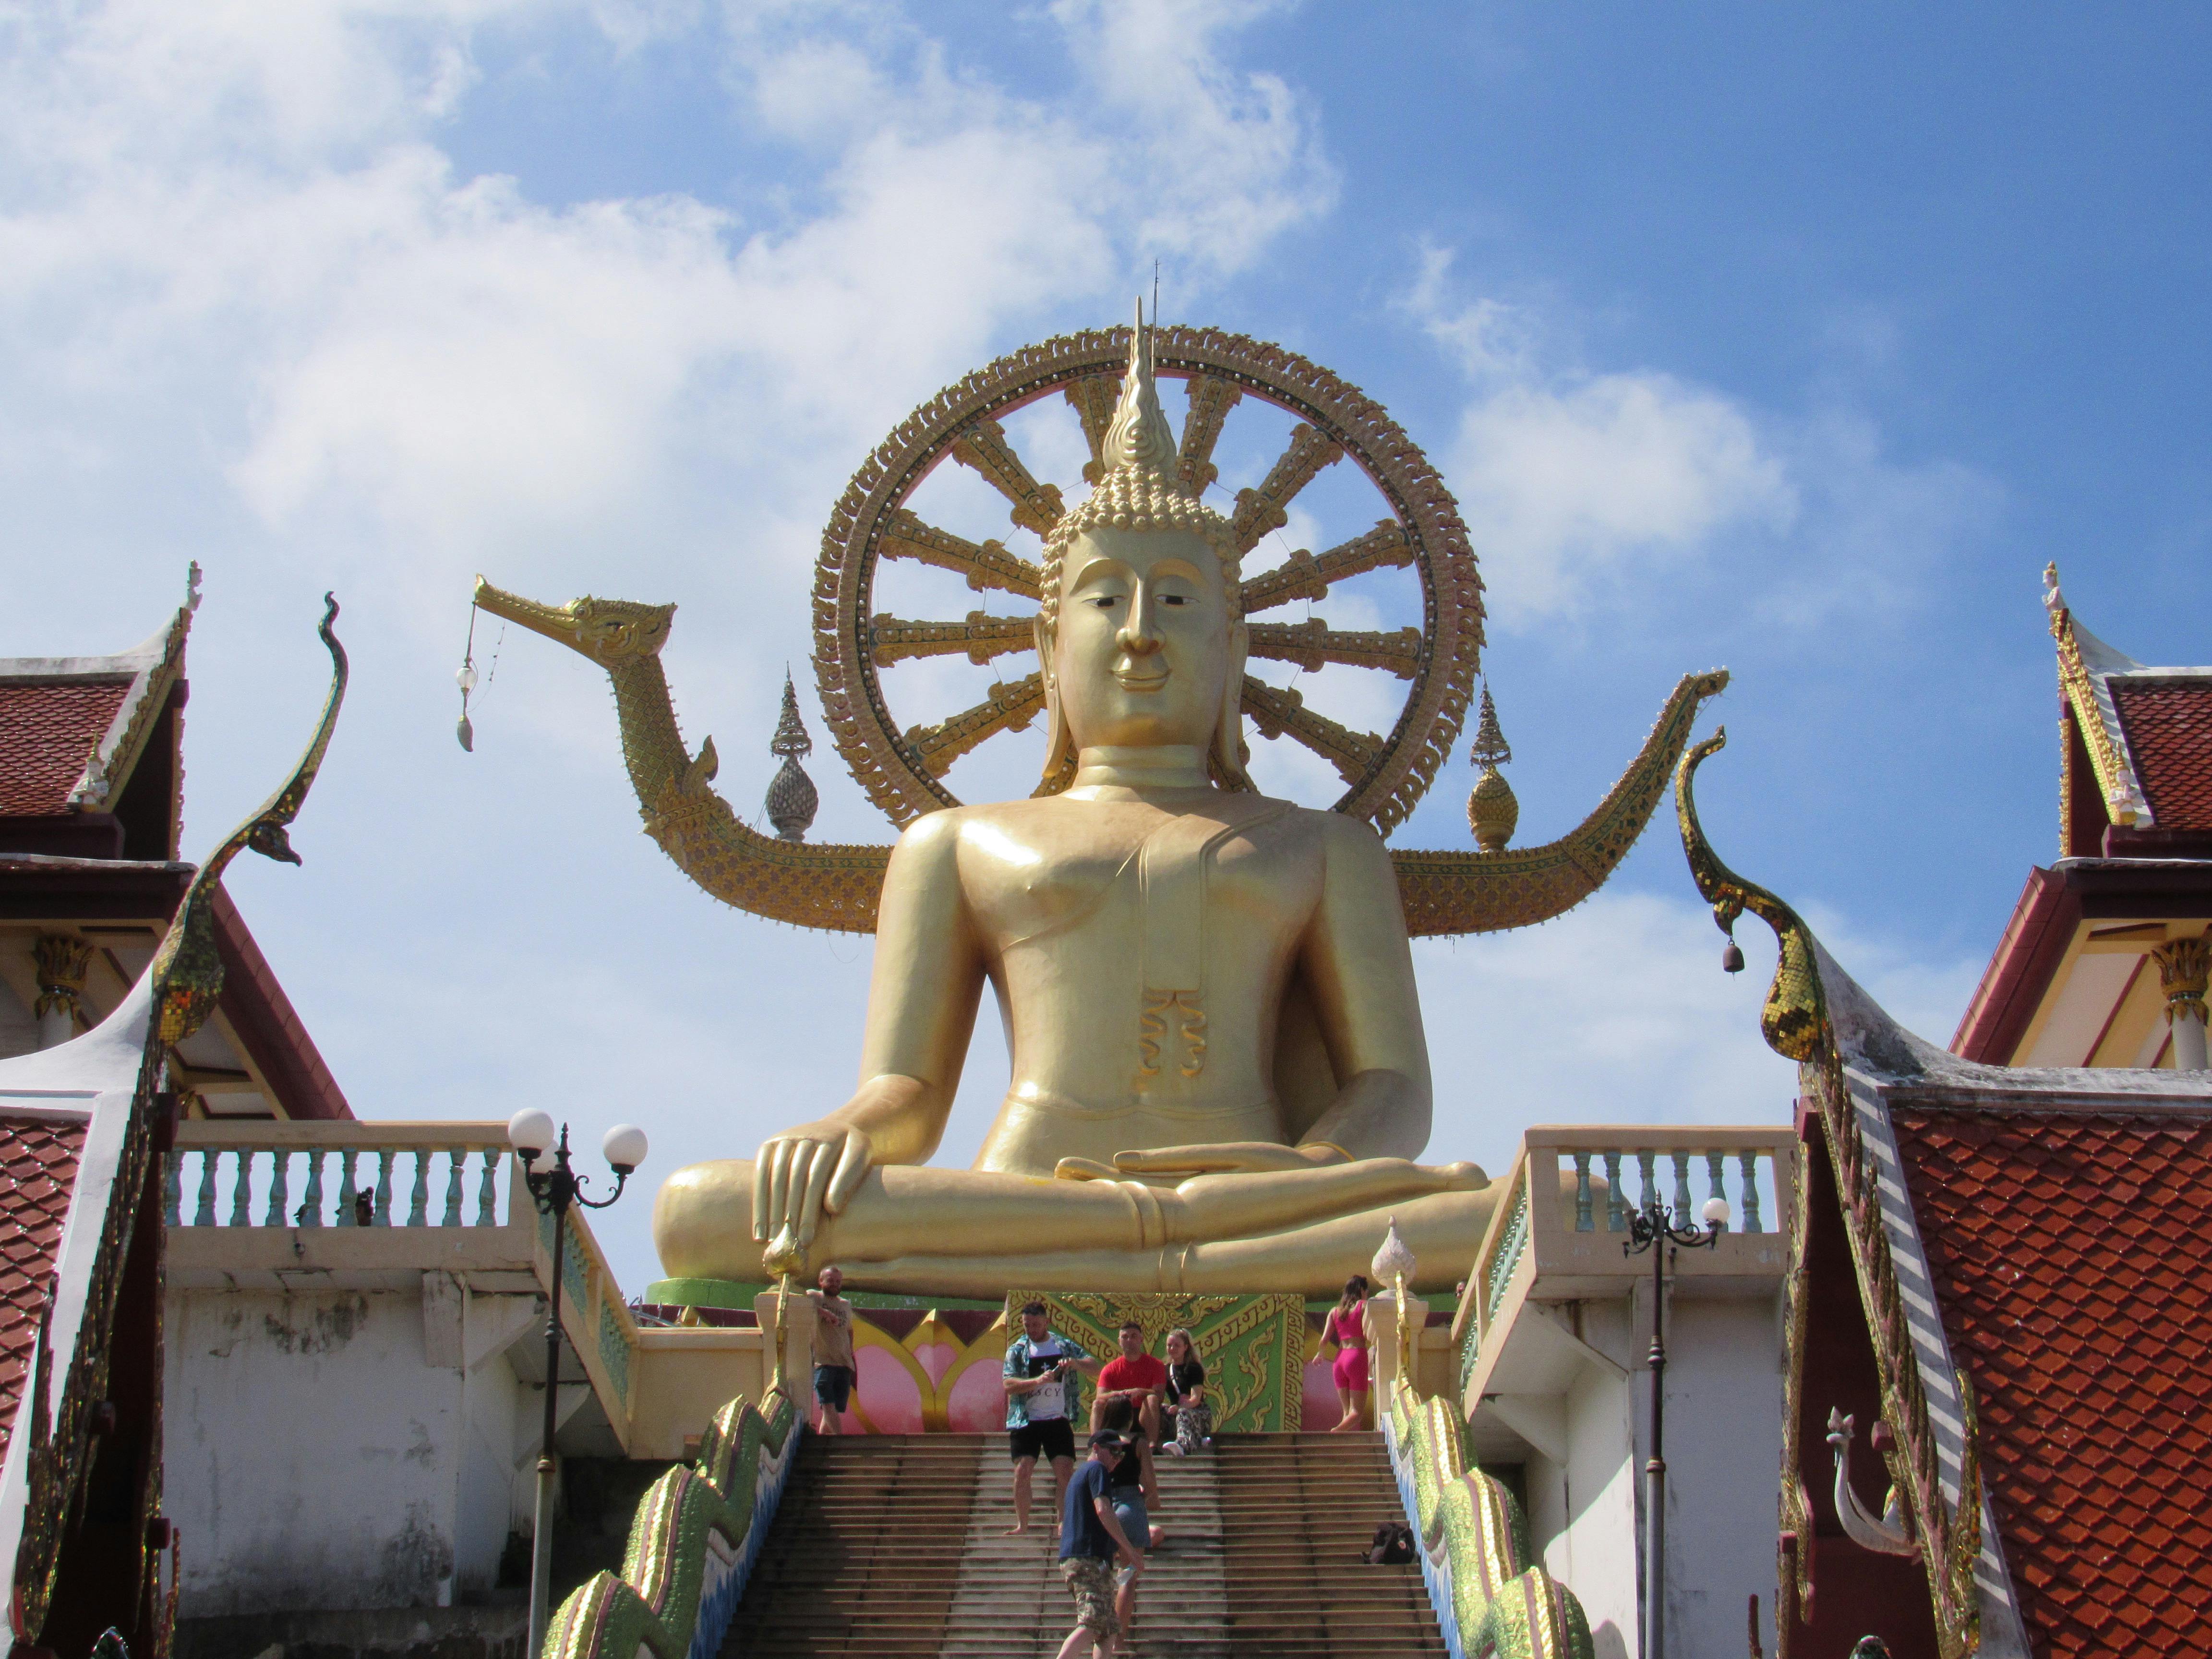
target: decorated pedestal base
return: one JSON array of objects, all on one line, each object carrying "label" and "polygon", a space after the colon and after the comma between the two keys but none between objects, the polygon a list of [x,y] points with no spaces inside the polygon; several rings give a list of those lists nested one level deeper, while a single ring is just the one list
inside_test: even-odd
[{"label": "decorated pedestal base", "polygon": [[[859,1385],[841,1426],[858,1433],[999,1432],[1006,1412],[1001,1367],[1023,1305],[1034,1298],[1047,1304],[1052,1328],[1098,1358],[1115,1354],[1120,1324],[1133,1317],[1143,1327],[1147,1352],[1163,1353],[1168,1329],[1188,1328],[1215,1395],[1217,1432],[1290,1432],[1333,1426],[1340,1413],[1330,1372],[1336,1349],[1323,1338],[1322,1315],[1293,1293],[1036,1292],[1015,1287],[1002,1302],[857,1295],[854,1336]],[[656,1282],[645,1292],[647,1304],[685,1310],[678,1316],[708,1324],[751,1315],[772,1329],[775,1295],[768,1285],[689,1278]],[[787,1372],[800,1395],[806,1395],[806,1326],[787,1315]]]}]

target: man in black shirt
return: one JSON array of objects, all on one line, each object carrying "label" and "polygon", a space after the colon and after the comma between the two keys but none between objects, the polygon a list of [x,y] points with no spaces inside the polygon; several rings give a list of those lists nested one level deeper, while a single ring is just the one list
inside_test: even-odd
[{"label": "man in black shirt", "polygon": [[1119,1436],[1103,1431],[1091,1437],[1091,1457],[1069,1480],[1061,1524],[1060,1571],[1075,1600],[1079,1621],[1060,1649],[1059,1659],[1074,1659],[1087,1635],[1099,1659],[1106,1659],[1116,1650],[1121,1630],[1115,1609],[1115,1562],[1118,1556],[1132,1571],[1141,1571],[1141,1558],[1115,1514],[1110,1477],[1127,1451]]}]

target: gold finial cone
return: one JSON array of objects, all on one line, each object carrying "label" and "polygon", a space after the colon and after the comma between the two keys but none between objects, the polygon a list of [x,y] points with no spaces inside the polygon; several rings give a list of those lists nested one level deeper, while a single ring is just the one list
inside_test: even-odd
[{"label": "gold finial cone", "polygon": [[1505,848],[1518,823],[1517,798],[1498,769],[1511,761],[1511,752],[1500,727],[1492,696],[1486,683],[1482,692],[1478,731],[1470,750],[1470,757],[1483,769],[1468,800],[1468,821],[1481,851],[1491,854]]},{"label": "gold finial cone", "polygon": [[1139,298],[1136,305],[1128,362],[1116,409],[1100,452],[1104,471],[1136,470],[1158,474],[1182,490],[1176,440],[1158,401],[1152,362],[1152,343]]}]

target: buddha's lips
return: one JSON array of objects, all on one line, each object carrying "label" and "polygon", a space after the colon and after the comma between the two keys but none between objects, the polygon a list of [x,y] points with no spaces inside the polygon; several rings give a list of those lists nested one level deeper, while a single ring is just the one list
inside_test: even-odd
[{"label": "buddha's lips", "polygon": [[1139,674],[1117,670],[1113,673],[1116,683],[1127,691],[1152,691],[1165,684],[1170,677],[1170,672],[1164,671],[1155,674]]}]

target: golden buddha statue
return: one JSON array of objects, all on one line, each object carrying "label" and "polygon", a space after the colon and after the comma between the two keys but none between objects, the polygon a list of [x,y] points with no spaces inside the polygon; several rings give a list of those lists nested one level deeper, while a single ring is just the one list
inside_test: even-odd
[{"label": "golden buddha statue", "polygon": [[[884,878],[859,1090],[842,1107],[769,1139],[754,1159],[695,1164],[668,1181],[655,1206],[655,1240],[671,1276],[744,1279],[774,1272],[834,1260],[855,1284],[878,1290],[995,1296],[1009,1285],[1107,1290],[1305,1291],[1340,1282],[1366,1262],[1392,1213],[1419,1255],[1470,1261],[1491,1201],[1475,1166],[1413,1164],[1430,1135],[1432,1091],[1407,937],[1389,854],[1368,823],[1259,795],[1246,776],[1237,702],[1247,651],[1230,526],[1184,488],[1139,322],[1096,490],[1047,538],[1036,647],[1045,672],[1048,777],[1073,758],[1073,784],[1042,799],[953,808],[920,817],[897,843]],[[928,1167],[952,1104],[986,983],[999,1000],[1011,1042],[1012,1086],[972,1170]],[[1317,1114],[1288,1109],[1276,1085],[1286,1008],[1346,1082]]]},{"label": "golden buddha statue", "polygon": [[[1237,538],[1195,493],[1158,400],[1141,309],[1090,497],[1049,524],[1036,580],[1048,787],[1027,800],[943,808],[915,818],[894,849],[791,847],[747,831],[712,792],[713,745],[686,755],[656,661],[672,609],[585,599],[556,612],[478,582],[477,604],[592,654],[614,674],[629,763],[651,832],[702,885],[762,914],[789,915],[794,881],[817,883],[814,915],[872,913],[877,943],[858,1088],[842,1106],[769,1139],[754,1158],[696,1164],[669,1179],[655,1205],[654,1239],[671,1277],[744,1281],[836,1263],[857,1289],[996,1297],[1012,1284],[1046,1290],[1328,1292],[1366,1265],[1389,1222],[1446,1285],[1472,1261],[1495,1197],[1478,1167],[1415,1163],[1431,1135],[1432,1091],[1401,884],[1491,878],[1490,903],[1537,921],[1594,889],[1641,828],[1698,704],[1725,677],[1686,680],[1636,767],[1577,836],[1528,854],[1391,854],[1367,821],[1262,796],[1247,777],[1240,707],[1248,645]],[[1011,1089],[971,1170],[933,1167],[987,984],[996,999],[1011,1046]]]}]

